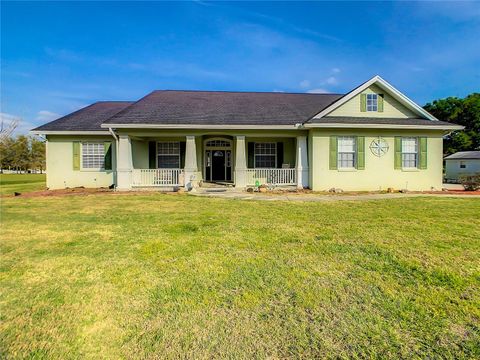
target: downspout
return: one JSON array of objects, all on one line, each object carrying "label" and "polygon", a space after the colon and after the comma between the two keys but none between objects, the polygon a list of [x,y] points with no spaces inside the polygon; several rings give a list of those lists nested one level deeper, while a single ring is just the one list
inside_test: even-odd
[{"label": "downspout", "polygon": [[115,189],[117,186],[117,181],[118,177],[117,172],[118,156],[119,140],[117,135],[112,128],[109,127],[108,129],[111,134],[115,140],[115,170],[114,174],[115,180]]}]

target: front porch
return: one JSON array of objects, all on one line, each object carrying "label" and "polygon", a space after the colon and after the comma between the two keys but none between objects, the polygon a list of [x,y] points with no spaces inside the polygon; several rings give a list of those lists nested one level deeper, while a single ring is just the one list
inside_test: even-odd
[{"label": "front porch", "polygon": [[308,188],[307,136],[226,135],[218,134],[213,135],[157,136],[140,136],[136,134],[119,134],[117,141],[117,174],[116,189],[125,190],[143,188],[184,187],[188,190],[199,186],[202,182],[223,183],[230,184],[239,189],[257,185],[280,186],[295,186],[299,188]]}]

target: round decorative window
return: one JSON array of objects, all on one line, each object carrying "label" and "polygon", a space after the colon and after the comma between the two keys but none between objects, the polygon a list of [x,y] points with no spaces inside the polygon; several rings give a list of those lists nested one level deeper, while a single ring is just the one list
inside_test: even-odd
[{"label": "round decorative window", "polygon": [[375,156],[380,157],[384,155],[388,152],[389,148],[389,146],[386,140],[380,137],[378,137],[372,141],[369,147],[371,151]]}]

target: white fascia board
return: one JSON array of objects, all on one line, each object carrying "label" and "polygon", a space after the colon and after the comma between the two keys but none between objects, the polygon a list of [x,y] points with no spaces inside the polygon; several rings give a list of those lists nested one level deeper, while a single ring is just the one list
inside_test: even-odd
[{"label": "white fascia board", "polygon": [[253,129],[251,130],[260,129],[283,130],[292,130],[301,129],[301,127],[294,125],[199,125],[177,124],[102,124],[101,128],[126,129],[190,129],[203,129],[207,130],[218,129],[235,129],[244,130]]},{"label": "white fascia board", "polygon": [[421,107],[395,88],[384,79],[377,75],[366,82],[359,87],[349,93],[313,117],[313,119],[321,118],[327,115],[351,99],[365,90],[369,87],[374,84],[378,85],[387,91],[397,100],[403,104],[407,107],[421,115],[429,120],[434,121],[438,121],[438,119],[436,118]]},{"label": "white fascia board", "polygon": [[366,129],[364,128],[373,129],[403,129],[440,130],[461,130],[465,127],[458,125],[414,125],[392,124],[356,124],[322,123],[321,124],[315,123],[307,123],[303,126],[308,129],[313,128],[345,128]]},{"label": "white fascia board", "polygon": [[104,131],[103,130],[97,131],[58,131],[38,130],[33,130],[29,133],[36,135],[110,135],[111,137],[111,134],[108,130]]}]

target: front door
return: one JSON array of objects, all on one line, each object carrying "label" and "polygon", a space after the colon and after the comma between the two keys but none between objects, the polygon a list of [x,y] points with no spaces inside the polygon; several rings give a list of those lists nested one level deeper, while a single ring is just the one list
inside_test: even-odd
[{"label": "front door", "polygon": [[225,173],[226,157],[225,150],[214,150],[212,156],[212,180],[215,181],[225,181]]},{"label": "front door", "polygon": [[204,159],[205,181],[221,182],[232,181],[232,159],[231,140],[218,138],[208,139],[205,143],[205,155]]}]

